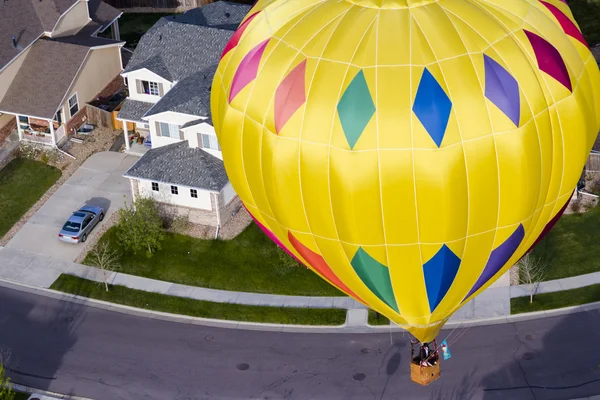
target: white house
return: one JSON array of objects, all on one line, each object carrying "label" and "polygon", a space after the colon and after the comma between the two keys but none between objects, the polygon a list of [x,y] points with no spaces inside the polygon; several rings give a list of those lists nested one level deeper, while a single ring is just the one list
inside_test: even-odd
[{"label": "white house", "polygon": [[129,95],[119,112],[118,120],[135,124],[135,129],[144,139],[144,144],[148,151],[140,151],[140,146],[131,142],[131,133],[124,122],[126,151],[138,150],[142,155],[140,159],[124,176],[130,179],[134,196],[142,195],[151,197],[162,203],[176,206],[180,213],[189,215],[191,222],[220,227],[241,207],[241,203],[230,184],[223,165],[222,156],[210,115],[210,91],[214,74],[223,49],[250,7],[240,4],[218,1],[179,15],[162,18],[142,37],[129,63],[122,74],[129,88]]}]

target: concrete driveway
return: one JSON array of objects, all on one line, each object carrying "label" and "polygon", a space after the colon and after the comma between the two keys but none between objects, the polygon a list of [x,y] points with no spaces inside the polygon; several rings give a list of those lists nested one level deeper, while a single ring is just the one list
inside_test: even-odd
[{"label": "concrete driveway", "polygon": [[[99,205],[106,210],[106,219],[126,202],[131,202],[131,189],[129,181],[122,177],[123,173],[140,158],[114,152],[101,152],[93,155],[81,165],[78,169],[27,222],[7,245],[7,248],[18,249],[68,261],[74,261],[83,249],[83,244],[72,245],[59,241],[57,236],[60,229],[71,213],[86,204]],[[103,221],[94,228],[88,239],[93,237],[98,231]]]}]

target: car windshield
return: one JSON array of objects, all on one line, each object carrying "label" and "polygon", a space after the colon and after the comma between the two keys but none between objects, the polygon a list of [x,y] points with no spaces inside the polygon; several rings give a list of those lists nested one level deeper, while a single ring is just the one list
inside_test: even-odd
[{"label": "car windshield", "polygon": [[79,232],[81,225],[81,224],[77,222],[67,221],[64,225],[62,229],[65,231],[70,232],[75,232],[73,233]]}]

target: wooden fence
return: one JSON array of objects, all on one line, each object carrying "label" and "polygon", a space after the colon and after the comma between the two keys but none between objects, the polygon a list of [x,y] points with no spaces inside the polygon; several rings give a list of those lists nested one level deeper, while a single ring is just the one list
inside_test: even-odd
[{"label": "wooden fence", "polygon": [[86,111],[88,120],[87,121],[88,123],[93,124],[100,127],[106,127],[112,129],[114,129],[112,113],[101,109],[91,105],[87,104],[86,107],[87,107]]},{"label": "wooden fence", "polygon": [[592,152],[589,157],[586,164],[586,172],[600,172],[600,153],[596,152]]},{"label": "wooden fence", "polygon": [[107,3],[116,8],[122,9],[133,8],[139,9],[148,8],[159,9],[184,10],[199,7],[212,2],[212,0],[103,0]]}]

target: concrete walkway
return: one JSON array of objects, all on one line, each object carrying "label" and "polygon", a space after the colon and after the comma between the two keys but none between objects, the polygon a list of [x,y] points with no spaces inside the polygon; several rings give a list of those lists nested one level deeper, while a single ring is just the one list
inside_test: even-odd
[{"label": "concrete walkway", "polygon": [[[588,274],[543,282],[533,286],[537,287],[533,295],[574,289],[597,284],[600,284],[600,272],[596,272]],[[510,286],[510,297],[512,298],[526,296],[530,295],[530,286],[525,284],[524,285]]]},{"label": "concrete walkway", "polygon": [[[128,287],[134,289],[159,293],[167,295],[221,303],[281,307],[318,308],[339,308],[359,311],[365,309],[364,305],[346,296],[332,297],[294,296],[239,292],[202,288],[155,280],[122,273],[110,273],[108,279],[109,283]],[[104,282],[103,273],[100,269],[16,249],[4,248],[0,250],[0,279],[41,288],[49,288],[56,279],[63,273],[99,282]],[[456,313],[449,321],[457,321],[508,316],[510,312],[510,303],[508,283],[508,274],[500,279],[487,290]],[[358,312],[351,315],[351,324],[358,324],[357,318],[366,320],[367,314]]]}]

